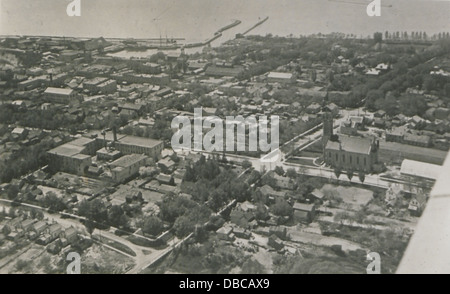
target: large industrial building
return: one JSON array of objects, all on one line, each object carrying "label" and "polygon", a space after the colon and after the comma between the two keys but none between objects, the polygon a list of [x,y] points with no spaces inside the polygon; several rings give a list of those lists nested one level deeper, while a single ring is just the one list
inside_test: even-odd
[{"label": "large industrial building", "polygon": [[60,104],[68,104],[73,100],[77,98],[77,94],[74,90],[70,89],[48,87],[45,91],[44,94],[45,99],[49,102]]},{"label": "large industrial building", "polygon": [[[91,133],[86,137],[82,137],[48,151],[49,162],[49,166],[52,171],[61,171],[81,175],[85,175],[92,164],[92,157],[101,153],[97,160],[103,160],[108,158],[109,153],[111,153],[110,159],[116,159],[112,175],[120,182],[138,172],[140,169],[135,167],[147,163],[147,159],[159,160],[164,146],[163,142],[157,140],[132,136],[122,135],[118,135],[113,132],[106,132],[102,133]],[[127,165],[122,164],[131,162],[130,161],[134,163]],[[140,159],[135,162],[135,158]],[[126,156],[120,157],[122,155]]]},{"label": "large industrial building", "polygon": [[84,175],[87,170],[92,163],[91,157],[95,152],[97,144],[95,140],[86,138],[80,138],[71,142],[57,147],[47,152],[49,162],[49,166],[52,171],[62,171],[66,172],[80,175]]}]

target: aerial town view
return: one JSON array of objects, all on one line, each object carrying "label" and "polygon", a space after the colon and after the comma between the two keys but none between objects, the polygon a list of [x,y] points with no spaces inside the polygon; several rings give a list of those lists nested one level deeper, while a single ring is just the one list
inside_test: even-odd
[{"label": "aerial town view", "polygon": [[[161,24],[158,34],[118,36],[97,33],[93,27],[92,34],[29,33],[1,30],[0,41],[0,274],[66,274],[72,253],[80,257],[81,274],[277,274],[368,273],[368,254],[375,253],[381,260],[381,274],[395,273],[426,208],[435,183],[441,175],[450,145],[450,23],[440,24],[440,32],[427,29],[374,29],[368,33],[321,31],[304,33],[276,34],[270,30],[281,20],[268,14],[230,16],[213,24],[195,39],[174,30],[166,33]],[[363,5],[336,0],[319,2],[351,10],[360,9],[364,19],[368,1],[360,1]],[[154,24],[176,9],[170,6],[148,16]],[[68,18],[65,8],[68,3],[63,3],[61,19]],[[386,4],[381,7],[386,14],[395,7]],[[87,14],[87,2],[80,12]],[[2,2],[2,9],[12,9]]]}]

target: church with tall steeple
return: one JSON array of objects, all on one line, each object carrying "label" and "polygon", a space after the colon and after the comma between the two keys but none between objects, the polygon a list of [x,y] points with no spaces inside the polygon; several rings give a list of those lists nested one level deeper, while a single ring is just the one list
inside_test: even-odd
[{"label": "church with tall steeple", "polygon": [[341,134],[338,135],[334,134],[334,127],[333,123],[334,117],[333,113],[330,108],[328,102],[328,94],[324,100],[322,109],[323,125],[323,136],[322,141],[324,162],[328,165],[334,168],[338,168],[342,170],[349,170],[369,173],[374,172],[374,167],[378,162],[378,157],[379,141],[374,139],[360,136],[349,136]]}]

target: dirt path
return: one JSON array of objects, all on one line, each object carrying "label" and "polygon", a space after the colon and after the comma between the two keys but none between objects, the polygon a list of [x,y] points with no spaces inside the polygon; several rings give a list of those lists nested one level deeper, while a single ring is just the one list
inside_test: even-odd
[{"label": "dirt path", "polygon": [[338,245],[342,246],[342,250],[345,252],[359,250],[357,249],[367,250],[359,244],[339,238],[326,236],[310,233],[300,231],[295,229],[290,229],[292,230],[288,230],[288,234],[290,235],[293,242],[297,242],[319,246],[329,247],[333,245]]}]

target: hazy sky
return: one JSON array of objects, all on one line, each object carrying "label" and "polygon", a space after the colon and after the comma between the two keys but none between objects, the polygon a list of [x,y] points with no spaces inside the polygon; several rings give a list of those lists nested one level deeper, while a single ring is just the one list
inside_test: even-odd
[{"label": "hazy sky", "polygon": [[[258,21],[259,17],[270,16],[269,21],[254,31],[253,34],[295,35],[315,33],[341,32],[367,35],[377,31],[425,31],[429,34],[450,30],[450,1],[428,0],[381,0],[382,5],[393,7],[382,7],[382,17],[369,17],[366,13],[366,6],[371,0],[197,0],[81,0],[81,17],[68,17],[65,10],[71,0],[0,0],[0,34],[76,36],[95,37],[101,36],[110,37],[133,37],[137,38],[156,37],[167,35],[171,37],[184,37],[191,40],[202,40],[210,36],[219,28],[236,19],[243,21],[241,25],[233,29],[232,34],[244,31]],[[365,5],[354,4],[350,2],[358,2]]]}]

